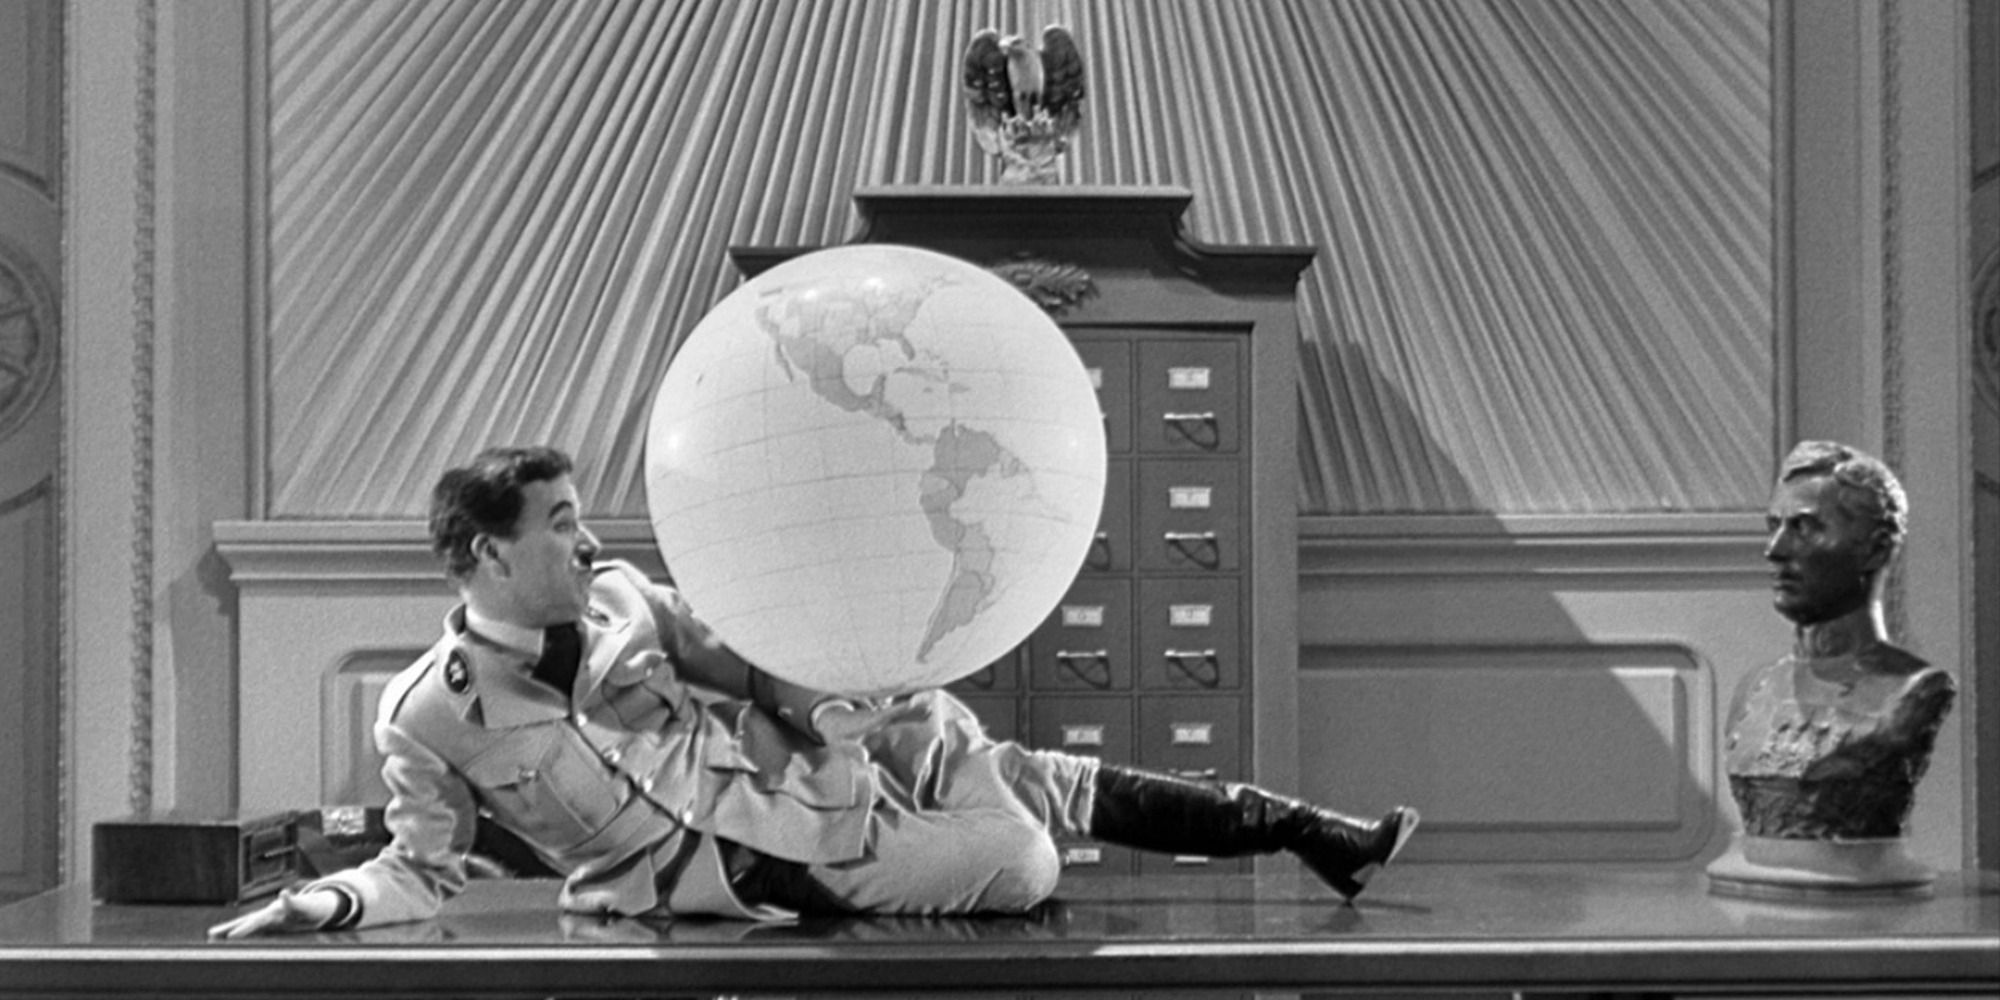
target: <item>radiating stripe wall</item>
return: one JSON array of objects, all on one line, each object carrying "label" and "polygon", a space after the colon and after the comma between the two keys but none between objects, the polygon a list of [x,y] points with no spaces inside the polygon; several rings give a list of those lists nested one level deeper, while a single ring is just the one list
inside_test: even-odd
[{"label": "radiating stripe wall", "polygon": [[732,244],[837,244],[856,230],[849,194],[859,185],[990,183],[997,173],[972,143],[957,92],[958,59],[977,27],[1031,32],[1054,20],[1070,25],[1084,51],[1092,94],[1065,180],[1082,184],[1184,185],[1195,193],[1187,230],[1206,243],[1314,243],[1322,252],[1302,283],[1301,504],[1306,513],[1607,513],[1760,508],[1774,445],[1772,34],[1768,0],[1116,0],[1000,3],[971,0],[425,0],[282,0],[269,7],[268,312],[264,347],[266,517],[414,517],[440,469],[490,441],[551,441],[579,453],[585,501],[597,516],[644,517],[643,434],[652,388],[677,342],[738,279],[724,252]]}]

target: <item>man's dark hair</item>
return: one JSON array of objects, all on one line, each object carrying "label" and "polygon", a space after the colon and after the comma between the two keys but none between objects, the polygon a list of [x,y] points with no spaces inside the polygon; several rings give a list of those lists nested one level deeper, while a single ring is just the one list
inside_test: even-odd
[{"label": "man's dark hair", "polygon": [[1781,462],[1780,482],[1811,476],[1829,476],[1838,483],[1837,503],[1851,515],[1874,524],[1884,531],[1892,544],[1900,544],[1908,529],[1908,503],[1905,491],[1894,473],[1880,460],[1858,449],[1833,441],[1802,441]]},{"label": "man's dark hair", "polygon": [[432,549],[445,560],[446,573],[456,580],[469,574],[478,562],[471,546],[475,537],[481,534],[513,539],[524,502],[522,489],[525,484],[556,479],[573,471],[572,458],[561,450],[544,446],[490,448],[480,453],[467,465],[446,471],[433,490],[429,518]]}]

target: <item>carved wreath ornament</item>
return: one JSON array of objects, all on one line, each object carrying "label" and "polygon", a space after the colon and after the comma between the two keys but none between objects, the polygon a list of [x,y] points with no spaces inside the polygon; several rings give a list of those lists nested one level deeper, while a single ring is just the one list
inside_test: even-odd
[{"label": "carved wreath ornament", "polygon": [[1052,316],[1057,316],[1097,294],[1097,288],[1090,274],[1078,265],[1051,261],[1023,253],[1008,259],[988,265],[989,270],[1011,283]]},{"label": "carved wreath ornament", "polygon": [[55,350],[52,338],[56,329],[53,302],[44,289],[38,269],[7,246],[0,244],[0,441],[10,436],[35,408],[53,375]]},{"label": "carved wreath ornament", "polygon": [[2000,411],[2000,282],[1993,282],[1980,300],[1974,323],[1974,386],[1988,406]]}]

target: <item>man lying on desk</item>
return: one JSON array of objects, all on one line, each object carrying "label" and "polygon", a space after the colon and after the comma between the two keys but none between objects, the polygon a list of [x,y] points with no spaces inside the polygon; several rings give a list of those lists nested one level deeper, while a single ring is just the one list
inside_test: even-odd
[{"label": "man lying on desk", "polygon": [[628,915],[655,912],[782,920],[800,912],[942,914],[1024,911],[1053,894],[1060,871],[1054,832],[1150,850],[1224,857],[1289,850],[1347,899],[1399,851],[1419,822],[1416,811],[1400,807],[1369,823],[1245,785],[1200,783],[989,739],[968,707],[939,690],[863,705],[773,678],[732,653],[692,612],[681,596],[619,561],[596,562],[600,543],[582,523],[568,455],[540,447],[491,449],[444,475],[433,492],[429,532],[464,602],[447,616],[443,638],[385,689],[375,733],[392,799],[385,814],[393,840],[366,864],[315,881],[209,931],[211,938],[366,926],[428,918],[467,881],[466,859],[481,812],[520,837],[566,878],[559,899],[564,910]]}]

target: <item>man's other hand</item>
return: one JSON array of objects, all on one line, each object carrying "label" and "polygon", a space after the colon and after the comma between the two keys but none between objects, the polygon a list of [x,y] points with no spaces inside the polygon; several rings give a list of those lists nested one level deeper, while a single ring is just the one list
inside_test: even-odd
[{"label": "man's other hand", "polygon": [[209,928],[207,935],[210,940],[238,939],[264,934],[291,933],[318,930],[340,910],[341,899],[335,891],[326,889],[298,892],[287,889],[281,891],[277,899],[244,915]]},{"label": "man's other hand", "polygon": [[815,707],[811,716],[813,731],[826,743],[853,741],[902,719],[920,716],[926,710],[902,698],[861,702],[843,697],[827,699]]}]

